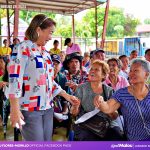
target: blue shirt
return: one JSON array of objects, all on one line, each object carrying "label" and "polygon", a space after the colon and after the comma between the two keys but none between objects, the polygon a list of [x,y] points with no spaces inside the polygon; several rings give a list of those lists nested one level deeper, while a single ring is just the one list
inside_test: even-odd
[{"label": "blue shirt", "polygon": [[[111,98],[114,99],[121,104],[121,111],[124,118],[125,129],[127,136],[129,140],[136,141],[150,139],[150,134],[148,134],[146,128],[145,130],[144,125],[135,99],[133,95],[131,95],[128,91],[128,87],[120,89],[119,90],[115,92]],[[145,98],[141,101],[138,101],[138,103],[140,107],[147,128],[150,129],[150,90],[149,92]]]}]

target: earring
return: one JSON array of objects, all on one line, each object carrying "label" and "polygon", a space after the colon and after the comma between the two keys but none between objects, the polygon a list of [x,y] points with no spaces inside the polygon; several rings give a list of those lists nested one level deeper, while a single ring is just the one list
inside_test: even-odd
[{"label": "earring", "polygon": [[39,39],[39,32],[37,32],[37,36]]}]

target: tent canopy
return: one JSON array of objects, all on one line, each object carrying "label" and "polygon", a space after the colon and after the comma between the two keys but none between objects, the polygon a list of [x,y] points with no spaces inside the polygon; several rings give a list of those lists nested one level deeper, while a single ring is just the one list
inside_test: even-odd
[{"label": "tent canopy", "polygon": [[[19,6],[20,10],[26,10],[42,12],[48,12],[62,14],[66,15],[70,15],[75,14],[89,8],[95,7],[95,2],[97,2],[97,6],[106,2],[108,0],[31,0],[19,0],[20,2]],[[1,8],[10,7],[8,8],[15,7],[15,0],[8,0],[10,5],[6,6],[6,0],[1,0],[0,3]]]}]

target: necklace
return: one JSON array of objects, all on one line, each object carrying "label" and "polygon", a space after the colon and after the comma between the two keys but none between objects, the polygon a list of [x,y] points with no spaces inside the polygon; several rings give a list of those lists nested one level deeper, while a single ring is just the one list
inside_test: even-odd
[{"label": "necklace", "polygon": [[[133,93],[134,98],[136,102],[137,108],[138,106],[138,110],[140,114],[140,116],[142,120],[144,127],[144,128],[149,136],[150,134],[150,129],[147,127],[144,116],[143,115],[139,104],[137,99],[134,95]],[[134,87],[132,85],[132,89],[134,92]]]}]

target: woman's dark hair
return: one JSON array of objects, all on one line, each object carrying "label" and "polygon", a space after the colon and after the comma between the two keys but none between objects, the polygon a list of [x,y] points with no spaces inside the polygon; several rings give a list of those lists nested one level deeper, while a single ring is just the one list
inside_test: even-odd
[{"label": "woman's dark hair", "polygon": [[60,42],[58,40],[54,40],[53,44],[56,44]]},{"label": "woman's dark hair", "polygon": [[150,48],[148,48],[147,50],[146,48],[145,55],[150,51]]},{"label": "woman's dark hair", "polygon": [[120,55],[122,56],[119,56],[120,61],[122,58],[126,58],[128,56],[124,55]]},{"label": "woman's dark hair", "polygon": [[120,59],[114,58],[110,58],[112,59],[108,59],[107,64],[112,61],[115,61],[117,64],[119,69],[123,68],[122,67],[122,61],[121,63]]},{"label": "woman's dark hair", "polygon": [[7,39],[4,39],[3,41],[3,45],[6,41],[7,43]]},{"label": "woman's dark hair", "polygon": [[36,30],[39,26],[41,29],[42,30],[47,29],[47,28],[52,26],[56,26],[56,22],[50,18],[49,18],[43,14],[39,14],[35,16],[32,20],[30,24],[25,33],[26,38],[32,41],[32,42],[36,42],[38,38],[38,32],[37,34]]}]

